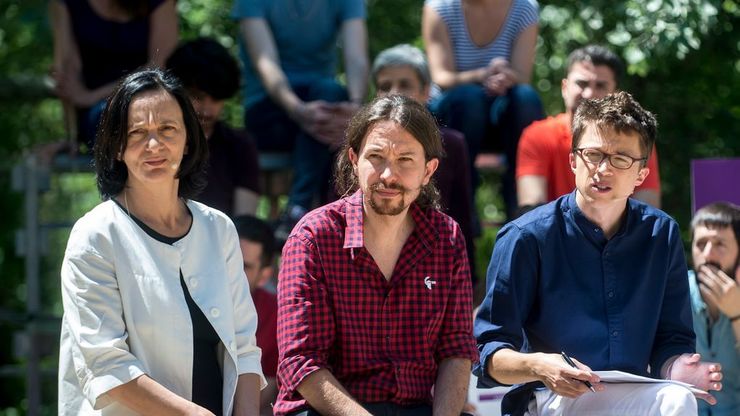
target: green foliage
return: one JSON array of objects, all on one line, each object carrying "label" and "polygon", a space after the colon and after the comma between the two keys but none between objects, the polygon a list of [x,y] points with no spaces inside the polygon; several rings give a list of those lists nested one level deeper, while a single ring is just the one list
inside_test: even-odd
[{"label": "green foliage", "polygon": [[424,47],[421,38],[421,13],[423,0],[368,0],[367,22],[369,37],[369,51],[371,60],[382,50],[400,43],[409,43],[419,47]]}]

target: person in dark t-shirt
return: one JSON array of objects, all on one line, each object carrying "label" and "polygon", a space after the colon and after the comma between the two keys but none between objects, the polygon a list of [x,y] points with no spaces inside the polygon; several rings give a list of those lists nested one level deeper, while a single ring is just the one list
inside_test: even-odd
[{"label": "person in dark t-shirt", "polygon": [[208,185],[196,199],[233,217],[242,215],[255,213],[259,194],[258,177],[259,169],[257,149],[253,141],[244,131],[232,129],[220,120],[225,102],[235,94],[239,86],[239,68],[235,60],[225,48],[216,41],[208,38],[199,38],[185,43],[177,48],[167,62],[168,69],[179,78],[190,94],[193,105],[198,115],[209,145],[209,167],[207,173]]}]

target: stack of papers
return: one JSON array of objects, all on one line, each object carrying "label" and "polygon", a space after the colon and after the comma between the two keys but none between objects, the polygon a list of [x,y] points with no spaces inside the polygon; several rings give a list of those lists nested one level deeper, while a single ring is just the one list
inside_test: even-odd
[{"label": "stack of papers", "polygon": [[687,388],[696,395],[699,394],[707,394],[706,391],[699,389],[692,385],[678,381],[661,379],[656,379],[632,374],[620,371],[611,370],[609,371],[594,371],[593,373],[599,376],[602,383],[669,383],[679,385]]}]

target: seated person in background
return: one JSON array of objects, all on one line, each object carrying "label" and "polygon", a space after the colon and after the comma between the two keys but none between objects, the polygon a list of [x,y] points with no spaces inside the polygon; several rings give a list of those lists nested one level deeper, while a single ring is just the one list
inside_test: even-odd
[{"label": "seated person in background", "polygon": [[307,214],[293,230],[284,248],[278,286],[279,393],[274,413],[281,415],[460,415],[465,402],[472,361],[478,359],[472,332],[472,292],[464,239],[456,222],[439,211],[438,194],[431,180],[443,150],[435,120],[421,104],[399,94],[378,98],[353,117],[337,167],[337,192],[343,198]]},{"label": "seated person in background", "polygon": [[476,157],[485,144],[497,138],[501,141],[507,160],[507,169],[502,180],[502,190],[508,218],[512,218],[517,206],[514,174],[515,170],[517,143],[523,129],[533,121],[543,118],[544,114],[538,94],[529,84],[535,55],[535,48],[538,31],[538,6],[534,0],[510,0],[506,6],[495,0],[470,1],[466,0],[426,0],[423,10],[422,33],[429,61],[432,79],[436,86],[430,106],[442,124],[462,132],[468,145],[470,174],[474,193],[479,181],[474,165]]},{"label": "seated person in background", "polygon": [[[623,65],[618,56],[606,48],[598,45],[590,45],[573,51],[568,58],[567,76],[561,82],[561,90],[566,109],[565,113],[533,123],[525,129],[519,142],[517,168],[516,172],[518,200],[522,212],[534,207],[556,199],[560,196],[572,192],[576,185],[574,176],[568,162],[571,151],[571,124],[573,115],[579,103],[585,99],[598,99],[614,92],[623,72]],[[656,151],[653,148],[647,166],[651,172],[643,183],[636,187],[633,197],[660,209],[660,181]]]},{"label": "seated person in background", "polygon": [[233,217],[246,214],[254,214],[257,208],[259,188],[258,182],[259,166],[257,149],[252,139],[243,132],[228,127],[220,118],[225,102],[235,94],[239,87],[239,70],[237,62],[224,47],[214,40],[205,38],[200,38],[185,43],[177,48],[167,62],[167,68],[179,78],[188,91],[208,142],[209,150],[208,184],[196,199]]},{"label": "seated person in background", "polygon": [[105,105],[105,101],[122,77],[145,65],[161,67],[178,42],[178,19],[175,7],[175,0],[140,0],[134,1],[112,0],[51,0],[49,4],[54,40],[54,59],[52,75],[56,83],[55,90],[71,117],[65,115],[70,129],[76,132],[77,143],[83,143],[92,149],[99,119]]},{"label": "seated person in background", "polygon": [[[461,132],[443,126],[440,130],[445,156],[440,161],[439,166],[433,177],[435,184],[440,192],[442,211],[451,216],[460,226],[465,237],[471,273],[474,269],[474,242],[471,226],[472,206],[469,172],[466,168],[467,164],[467,148]],[[371,76],[378,97],[393,94],[400,94],[413,99],[423,105],[428,101],[431,78],[425,56],[421,50],[408,44],[401,44],[380,52],[373,62]]]},{"label": "seated person in background", "polygon": [[695,271],[689,271],[689,285],[691,296],[697,352],[714,360],[721,364],[724,376],[722,390],[716,393],[717,405],[710,407],[703,403],[699,403],[699,416],[734,416],[740,414],[740,219],[740,207],[731,203],[719,202],[705,206],[697,211],[691,222],[692,250],[692,263]]},{"label": "seated person in background", "polygon": [[[541,415],[684,415],[696,412],[696,400],[688,388],[667,383],[643,384],[601,384],[593,370],[620,370],[639,375],[685,382],[704,390],[720,390],[722,375],[719,364],[702,362],[695,349],[684,253],[677,223],[662,211],[629,197],[635,188],[651,173],[645,165],[656,136],[657,120],[627,93],[619,92],[598,100],[584,100],[575,112],[573,124],[573,149],[569,163],[576,177],[576,190],[530,212],[505,225],[498,234],[488,271],[486,296],[475,320],[475,332],[481,354],[474,371],[482,387],[517,384],[502,400],[502,413]],[[560,351],[577,358],[575,369],[565,362]],[[700,396],[712,404],[716,400],[709,394]],[[592,394],[585,382],[594,383]]]},{"label": "seated person in background", "polygon": [[252,298],[258,315],[258,323],[256,333],[257,346],[262,350],[262,370],[268,384],[260,393],[260,414],[265,415],[272,415],[272,406],[277,395],[276,373],[278,356],[277,339],[277,298],[275,294],[268,291],[262,287],[272,278],[274,271],[273,265],[275,245],[271,227],[261,219],[251,216],[241,216],[234,219],[238,235],[244,263],[244,270],[248,279]]},{"label": "seated person in background", "polygon": [[[302,2],[291,0],[237,0],[234,4],[234,16],[240,20],[242,56],[245,82],[244,99],[246,129],[255,139],[259,152],[289,152],[293,154],[293,181],[288,197],[288,204],[277,226],[276,235],[279,244],[283,243],[293,226],[314,204],[314,199],[327,191],[332,161],[332,153],[340,146],[348,120],[366,97],[368,76],[367,37],[365,22],[365,4],[363,0],[312,1]],[[337,82],[337,37],[341,42],[347,83],[346,89]]]}]

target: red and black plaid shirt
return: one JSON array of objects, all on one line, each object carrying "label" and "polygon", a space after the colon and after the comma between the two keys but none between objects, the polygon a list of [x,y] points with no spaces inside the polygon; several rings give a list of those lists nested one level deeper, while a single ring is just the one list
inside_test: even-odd
[{"label": "red and black plaid shirt", "polygon": [[399,404],[430,403],[439,362],[452,357],[477,360],[478,353],[472,333],[472,291],[464,239],[457,224],[449,217],[435,210],[422,211],[415,203],[409,209],[416,227],[403,247],[389,282],[363,245],[363,218],[362,195],[359,191],[353,195],[318,209],[305,216],[293,231],[284,248],[278,284],[278,341],[279,353],[278,380],[280,389],[274,410],[276,415],[284,415],[308,406],[296,389],[306,376],[322,368],[328,369],[359,402],[391,402]]}]

